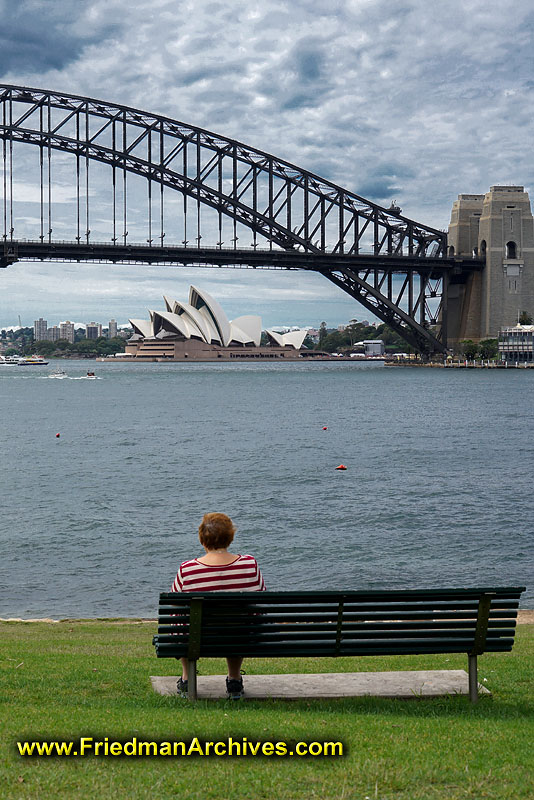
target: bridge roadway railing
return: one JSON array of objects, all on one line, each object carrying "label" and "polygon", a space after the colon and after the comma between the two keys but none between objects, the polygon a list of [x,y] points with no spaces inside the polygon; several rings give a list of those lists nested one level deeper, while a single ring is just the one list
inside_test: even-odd
[{"label": "bridge roadway railing", "polygon": [[257,269],[278,269],[319,271],[347,267],[357,272],[375,271],[402,274],[410,270],[430,276],[462,269],[475,270],[480,269],[484,262],[479,259],[466,259],[451,257],[414,256],[406,255],[362,253],[357,255],[301,252],[297,250],[242,248],[164,246],[132,242],[126,245],[93,241],[89,244],[68,240],[45,241],[23,240],[5,240],[0,266],[4,267],[18,260],[83,261],[160,263],[177,265],[234,266]]}]

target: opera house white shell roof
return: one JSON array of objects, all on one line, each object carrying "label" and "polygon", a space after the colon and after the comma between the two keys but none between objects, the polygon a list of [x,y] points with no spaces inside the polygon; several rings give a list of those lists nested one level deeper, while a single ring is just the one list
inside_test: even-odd
[{"label": "opera house white shell roof", "polygon": [[303,329],[292,331],[283,334],[270,330],[266,330],[266,334],[273,343],[280,346],[291,346],[296,349],[300,349],[307,334],[307,330]]},{"label": "opera house white shell roof", "polygon": [[[206,343],[224,346],[260,346],[261,342],[262,325],[261,316],[245,315],[229,321],[220,304],[206,292],[191,286],[189,293],[189,302],[185,303],[164,296],[166,311],[149,310],[150,320],[129,319],[134,331],[133,339],[178,337],[182,339],[197,339]],[[271,343],[280,346],[289,346],[297,349],[301,347],[306,334],[305,329],[284,334],[266,331]]]}]

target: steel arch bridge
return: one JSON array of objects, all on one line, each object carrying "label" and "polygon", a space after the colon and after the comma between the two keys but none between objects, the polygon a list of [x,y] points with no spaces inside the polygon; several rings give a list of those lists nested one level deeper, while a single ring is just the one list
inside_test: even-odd
[{"label": "steel arch bridge", "polygon": [[3,242],[2,267],[19,260],[88,261],[308,270],[320,273],[397,331],[407,342],[421,352],[445,352],[447,345],[447,289],[450,277],[477,264],[463,265],[459,259],[447,258],[446,234],[402,216],[397,208],[386,209],[294,165],[238,142],[163,116],[71,94],[0,84],[0,133],[3,164],[2,192]]}]

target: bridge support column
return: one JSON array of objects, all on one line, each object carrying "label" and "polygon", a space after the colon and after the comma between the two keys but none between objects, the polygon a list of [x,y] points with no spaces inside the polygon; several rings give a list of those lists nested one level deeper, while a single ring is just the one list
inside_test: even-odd
[{"label": "bridge support column", "polygon": [[496,338],[503,327],[516,325],[523,310],[534,317],[534,226],[529,197],[522,186],[494,186],[484,195],[459,195],[453,206],[449,231],[449,256],[469,257],[476,256],[486,259],[483,271],[452,274],[448,293],[449,317],[449,341],[452,347],[464,339],[479,341],[485,338]]}]

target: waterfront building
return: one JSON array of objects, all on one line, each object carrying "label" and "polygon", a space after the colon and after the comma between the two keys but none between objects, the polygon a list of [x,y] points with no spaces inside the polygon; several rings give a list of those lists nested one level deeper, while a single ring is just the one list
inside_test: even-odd
[{"label": "waterfront building", "polygon": [[129,319],[134,332],[126,345],[126,357],[155,360],[166,359],[178,360],[193,359],[197,360],[249,358],[286,358],[298,357],[307,330],[299,330],[281,334],[271,330],[266,330],[269,346],[261,346],[262,322],[258,315],[245,315],[230,321],[218,302],[207,293],[191,286],[187,303],[164,297],[166,311],[149,310],[149,320]]},{"label": "waterfront building", "polygon": [[385,354],[385,348],[384,341],[380,339],[375,339],[373,340],[364,340],[363,343],[365,350],[365,356],[379,356]]},{"label": "waterfront building", "polygon": [[59,338],[63,340],[66,340],[70,343],[74,343],[75,334],[74,329],[74,322],[66,321],[59,324],[60,335]]},{"label": "waterfront building", "polygon": [[43,341],[47,339],[47,333],[48,327],[47,320],[40,318],[34,321],[34,341]]},{"label": "waterfront building", "polygon": [[111,319],[109,322],[108,327],[108,338],[115,338],[117,335],[118,330],[117,323],[115,319]]},{"label": "waterfront building", "polygon": [[102,324],[94,322],[89,322],[91,323],[86,324],[86,339],[99,339],[102,335]]},{"label": "waterfront building", "polygon": [[534,349],[534,325],[526,325],[516,324],[518,325],[503,328],[499,333],[498,342],[499,356],[502,361],[523,362],[532,362]]}]

